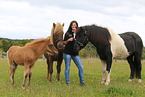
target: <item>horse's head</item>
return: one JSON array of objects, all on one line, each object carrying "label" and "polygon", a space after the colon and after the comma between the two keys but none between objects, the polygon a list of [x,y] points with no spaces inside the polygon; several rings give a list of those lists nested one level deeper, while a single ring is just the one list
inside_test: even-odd
[{"label": "horse's head", "polygon": [[54,45],[58,50],[62,50],[64,46],[63,43],[63,37],[64,31],[63,33],[64,22],[62,25],[59,23],[55,24],[54,22],[53,25],[53,26],[51,34],[52,40],[54,44]]},{"label": "horse's head", "polygon": [[53,55],[58,54],[58,51],[55,47],[52,42],[50,42],[47,47],[46,49],[46,53],[50,55]]},{"label": "horse's head", "polygon": [[77,52],[83,48],[85,47],[88,42],[87,30],[83,29],[85,28],[79,27],[78,27],[75,33],[76,33],[76,38],[75,36],[76,40],[74,44],[74,51]]}]

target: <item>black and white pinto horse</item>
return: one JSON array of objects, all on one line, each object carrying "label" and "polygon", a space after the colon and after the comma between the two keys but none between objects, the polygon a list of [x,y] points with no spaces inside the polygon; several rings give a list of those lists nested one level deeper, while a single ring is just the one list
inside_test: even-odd
[{"label": "black and white pinto horse", "polygon": [[86,45],[89,41],[95,46],[101,60],[102,66],[102,70],[103,76],[102,74],[102,79],[101,83],[107,85],[109,85],[110,81],[111,66],[113,58],[127,58],[127,60],[130,65],[131,72],[129,81],[131,81],[134,79],[134,75],[138,80],[138,82],[141,82],[141,60],[143,45],[142,41],[140,37],[140,36],[133,32],[128,32],[121,34],[116,34],[113,30],[101,27],[94,25],[90,26],[85,26],[77,28],[76,33],[76,41],[74,45],[74,51],[78,51],[85,47]]}]

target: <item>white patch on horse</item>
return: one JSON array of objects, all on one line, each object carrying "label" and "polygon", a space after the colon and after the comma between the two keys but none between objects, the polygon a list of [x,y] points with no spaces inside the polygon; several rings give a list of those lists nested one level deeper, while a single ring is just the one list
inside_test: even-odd
[{"label": "white patch on horse", "polygon": [[101,84],[104,84],[106,80],[106,62],[102,60],[101,59],[102,67],[102,79]]},{"label": "white patch on horse", "polygon": [[111,36],[111,42],[110,40],[111,45],[111,49],[113,57],[114,59],[114,57],[117,58],[125,58],[129,56],[129,53],[126,47],[123,39],[117,34],[113,31],[113,30],[109,29],[108,30]]},{"label": "white patch on horse", "polygon": [[15,65],[11,65],[11,68],[14,69],[17,67]]},{"label": "white patch on horse", "polygon": [[106,73],[106,77],[107,77],[105,85],[109,85],[110,81],[110,80],[111,68],[109,74],[107,70]]},{"label": "white patch on horse", "polygon": [[51,56],[53,55],[51,53],[46,51],[47,54]]}]

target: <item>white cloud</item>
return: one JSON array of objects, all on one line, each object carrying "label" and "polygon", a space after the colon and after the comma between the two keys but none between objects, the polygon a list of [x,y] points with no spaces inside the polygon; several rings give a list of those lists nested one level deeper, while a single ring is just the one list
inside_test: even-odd
[{"label": "white cloud", "polygon": [[[38,33],[43,33],[42,36],[45,33],[45,35],[48,31],[48,28],[46,31],[46,27],[48,23],[45,22],[47,22],[46,19],[47,16],[43,16],[43,13],[44,15],[45,11],[43,11],[43,8],[39,8],[34,6],[30,6],[28,3],[24,2],[15,2],[11,1],[13,2],[2,2],[0,5],[0,10],[3,10],[0,12],[4,12],[0,14],[0,32],[4,32],[8,34],[9,36],[9,33],[22,33],[22,35],[20,34],[13,34],[12,37],[15,36],[15,38],[28,38],[23,35],[24,32],[27,36],[28,34],[26,33],[31,33],[31,37],[34,38],[36,37],[32,35],[37,35],[34,33],[37,33],[38,34],[37,37],[38,39],[38,35],[40,35],[40,37],[43,37]],[[21,36],[18,36],[19,35]]]},{"label": "white cloud", "polygon": [[61,0],[56,2],[56,0],[17,0],[13,1],[9,0],[4,0],[6,1],[0,1],[0,37],[14,38],[21,39],[32,38],[36,39],[37,38],[49,37],[53,22],[55,23],[59,22],[61,23],[65,23],[64,29],[64,33],[67,30],[69,25],[72,20],[77,20],[79,24],[79,26],[82,26],[92,24],[96,24],[105,27],[113,29],[114,31],[118,33],[122,33],[128,31],[134,31],[138,33],[141,36],[145,44],[145,35],[143,35],[145,28],[144,29],[145,19],[145,8],[143,4],[145,4],[142,0],[137,1],[137,3],[135,0],[129,1],[131,0],[125,0],[125,2],[116,0],[98,0],[75,0],[71,1],[65,0]]}]

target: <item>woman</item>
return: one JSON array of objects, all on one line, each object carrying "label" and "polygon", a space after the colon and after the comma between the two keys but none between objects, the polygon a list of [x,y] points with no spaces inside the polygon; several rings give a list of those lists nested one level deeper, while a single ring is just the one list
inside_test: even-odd
[{"label": "woman", "polygon": [[66,83],[69,87],[70,78],[69,80],[69,75],[70,67],[71,59],[73,59],[74,63],[75,63],[79,70],[80,85],[82,86],[86,86],[84,82],[83,73],[83,66],[79,55],[78,52],[74,52],[73,50],[73,46],[75,41],[75,33],[74,33],[78,26],[78,23],[76,21],[72,21],[70,24],[70,25],[65,35],[64,40],[65,47],[64,49],[63,56],[65,63],[65,75]]}]

